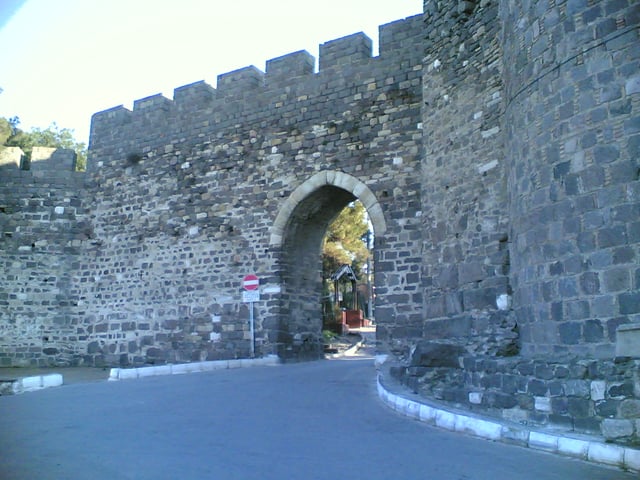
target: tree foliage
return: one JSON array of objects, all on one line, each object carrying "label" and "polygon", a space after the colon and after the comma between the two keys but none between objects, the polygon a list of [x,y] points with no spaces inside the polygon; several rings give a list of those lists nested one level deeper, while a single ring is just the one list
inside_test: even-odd
[{"label": "tree foliage", "polygon": [[342,264],[349,264],[360,279],[363,274],[363,267],[366,263],[369,253],[366,242],[367,234],[369,227],[365,208],[361,202],[356,201],[344,208],[329,226],[324,239],[322,255],[323,273],[323,278],[328,279]]},{"label": "tree foliage", "polygon": [[86,166],[87,150],[85,144],[76,140],[73,134],[73,130],[65,128],[60,128],[55,122],[45,129],[37,128],[33,128],[28,132],[21,130],[18,126],[20,122],[16,116],[10,119],[0,118],[0,145],[20,147],[29,159],[34,146],[71,149],[75,151],[77,155],[76,170],[85,170]]}]

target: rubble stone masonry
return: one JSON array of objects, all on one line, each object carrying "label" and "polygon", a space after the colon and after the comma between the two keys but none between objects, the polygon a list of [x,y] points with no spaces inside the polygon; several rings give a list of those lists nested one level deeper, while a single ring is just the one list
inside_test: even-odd
[{"label": "rubble stone masonry", "polygon": [[[71,152],[42,152],[30,166],[20,163],[20,152],[3,151],[0,160],[0,365],[146,365],[249,357],[252,352],[249,308],[254,308],[256,356],[276,354],[286,362],[322,357],[320,249],[328,223],[350,202],[359,198],[369,213],[375,236],[375,313],[380,351],[396,356],[395,375],[424,396],[513,421],[601,434],[611,441],[634,444],[640,440],[640,6],[634,0],[425,1],[423,13],[379,27],[380,53],[372,57],[372,41],[361,32],[321,44],[318,62],[304,50],[267,61],[264,72],[252,66],[219,75],[215,89],[202,81],[176,88],[172,100],[157,94],[134,102],[132,110],[119,106],[93,115],[87,173],[74,172]],[[260,277],[260,302],[242,303],[241,279],[249,273]]]}]

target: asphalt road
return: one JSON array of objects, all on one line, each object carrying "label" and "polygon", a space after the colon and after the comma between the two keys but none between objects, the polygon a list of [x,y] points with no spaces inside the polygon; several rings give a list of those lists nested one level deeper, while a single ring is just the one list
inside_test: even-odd
[{"label": "asphalt road", "polygon": [[638,478],[621,471],[514,446],[500,444],[443,431],[400,416],[384,405],[376,396],[372,358],[358,358],[269,367],[261,367],[124,381],[75,384],[21,395],[0,397],[0,479],[14,480],[225,479],[419,479],[454,480],[578,479],[585,480]]}]

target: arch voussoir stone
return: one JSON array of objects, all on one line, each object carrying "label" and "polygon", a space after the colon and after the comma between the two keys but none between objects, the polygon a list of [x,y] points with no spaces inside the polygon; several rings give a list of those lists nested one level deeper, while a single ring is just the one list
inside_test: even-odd
[{"label": "arch voussoir stone", "polygon": [[361,201],[368,213],[376,234],[380,235],[386,231],[386,223],[383,212],[374,194],[365,183],[354,177],[343,172],[332,170],[326,170],[315,174],[296,188],[282,205],[271,228],[270,235],[270,245],[274,247],[281,246],[285,236],[288,222],[296,207],[312,193],[325,186],[331,186],[340,188],[350,193]]}]

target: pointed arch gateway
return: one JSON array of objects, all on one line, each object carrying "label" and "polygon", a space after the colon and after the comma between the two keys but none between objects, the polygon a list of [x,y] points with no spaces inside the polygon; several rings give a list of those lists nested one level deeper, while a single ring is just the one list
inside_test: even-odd
[{"label": "pointed arch gateway", "polygon": [[365,206],[377,238],[386,232],[386,222],[381,207],[372,191],[360,180],[343,172],[327,170],[315,174],[294,190],[281,206],[270,232],[270,250],[275,254],[280,286],[279,317],[276,327],[269,334],[270,340],[276,343],[279,356],[285,360],[319,358],[322,354],[322,314],[321,307],[322,273],[321,251],[323,238],[330,223],[347,204],[357,199]]}]

